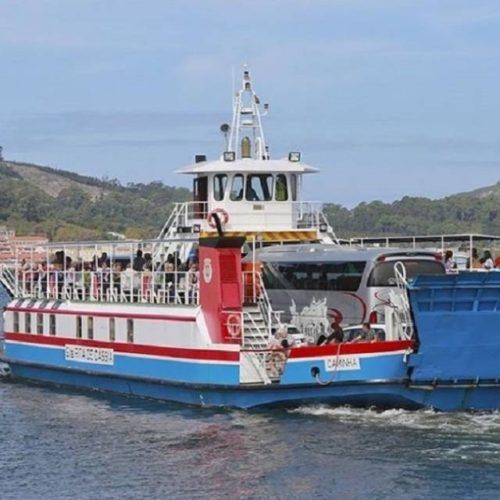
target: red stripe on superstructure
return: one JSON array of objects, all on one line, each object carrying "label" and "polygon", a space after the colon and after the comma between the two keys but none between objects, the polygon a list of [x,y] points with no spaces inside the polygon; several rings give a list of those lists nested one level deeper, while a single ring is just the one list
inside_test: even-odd
[{"label": "red stripe on superstructure", "polygon": [[323,346],[307,346],[291,349],[289,358],[293,359],[302,358],[309,358],[318,357],[357,354],[370,354],[385,353],[393,351],[399,351],[408,349],[414,347],[414,341],[409,340],[407,341],[390,341],[335,344]]},{"label": "red stripe on superstructure", "polygon": [[14,312],[37,313],[82,316],[87,316],[111,318],[143,319],[186,322],[195,322],[196,318],[192,316],[164,315],[154,315],[139,313],[97,312],[99,311],[62,310],[47,308],[37,308],[15,307],[7,307],[4,311]]},{"label": "red stripe on superstructure", "polygon": [[108,342],[93,340],[58,337],[21,333],[5,332],[5,340],[41,345],[52,346],[63,346],[67,344],[84,346],[88,347],[109,348],[113,349],[117,353],[125,353],[151,355],[163,357],[173,357],[199,360],[222,361],[239,361],[239,351],[231,351],[169,347],[122,343],[116,342]]}]

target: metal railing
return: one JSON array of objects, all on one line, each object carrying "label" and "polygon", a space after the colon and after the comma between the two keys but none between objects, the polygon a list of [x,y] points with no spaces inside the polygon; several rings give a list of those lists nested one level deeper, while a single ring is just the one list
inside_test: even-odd
[{"label": "metal railing", "polygon": [[[321,230],[334,234],[322,209],[324,205],[320,202],[300,201],[293,202],[255,201],[240,200],[242,205],[238,206],[238,202],[228,202],[236,209],[229,213],[229,224],[233,230],[261,231],[263,219],[266,224],[266,230]],[[191,226],[195,223],[199,224],[204,231],[209,228],[207,218],[210,211],[208,202],[193,202],[174,203],[174,208],[159,234],[159,238],[176,235],[176,227]],[[283,207],[291,204],[291,212],[283,212]],[[224,202],[220,202],[220,207],[226,208]],[[288,223],[286,216],[290,216]]]},{"label": "metal railing", "polygon": [[199,304],[199,279],[198,272],[186,271],[134,271],[130,269],[121,272],[104,270],[90,271],[77,271],[71,270],[42,270],[18,271],[15,275],[15,288],[19,297],[52,300],[90,301],[107,302],[136,302],[156,304],[174,304],[195,305]]}]

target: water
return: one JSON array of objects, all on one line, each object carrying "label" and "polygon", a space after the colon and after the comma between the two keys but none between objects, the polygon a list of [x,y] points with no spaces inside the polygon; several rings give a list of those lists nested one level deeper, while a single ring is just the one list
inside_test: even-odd
[{"label": "water", "polygon": [[0,494],[2,499],[24,499],[192,498],[211,497],[246,498],[443,498],[498,498],[500,489],[500,413],[470,414],[440,414],[429,411],[410,412],[399,410],[378,411],[320,406],[306,406],[291,410],[240,411],[199,409],[179,405],[14,383],[0,383]]}]

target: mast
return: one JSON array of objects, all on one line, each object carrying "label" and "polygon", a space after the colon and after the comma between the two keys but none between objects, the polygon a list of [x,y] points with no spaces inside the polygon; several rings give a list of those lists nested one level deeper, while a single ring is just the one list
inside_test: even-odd
[{"label": "mast", "polygon": [[261,118],[267,114],[269,108],[268,104],[264,104],[264,110],[261,114],[259,107],[260,101],[253,88],[250,73],[246,65],[243,68],[243,75],[241,88],[234,94],[233,103],[233,113],[229,138],[227,142],[227,151],[233,151],[237,159],[248,158],[263,160],[269,159],[269,151],[266,142]]}]

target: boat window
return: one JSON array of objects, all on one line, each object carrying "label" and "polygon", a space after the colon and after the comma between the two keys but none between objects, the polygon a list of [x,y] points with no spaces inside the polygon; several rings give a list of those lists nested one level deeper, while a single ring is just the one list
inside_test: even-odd
[{"label": "boat window", "polygon": [[82,318],[81,316],[77,316],[76,319],[76,338],[82,339]]},{"label": "boat window", "polygon": [[231,189],[230,198],[233,201],[239,201],[243,199],[243,175],[241,174],[235,174],[232,180],[232,185]]},{"label": "boat window", "polygon": [[111,342],[115,342],[116,338],[115,319],[116,318],[109,318],[109,341]]},{"label": "boat window", "polygon": [[25,313],[25,333],[31,333],[31,313]]},{"label": "boat window", "polygon": [[127,342],[132,343],[134,342],[134,324],[133,319],[127,319]]},{"label": "boat window", "polygon": [[88,317],[87,320],[87,337],[90,341],[91,340],[94,338],[94,318],[92,317]]},{"label": "boat window", "polygon": [[270,289],[315,290],[344,291],[357,291],[360,285],[364,270],[366,265],[366,261],[355,261],[353,262],[309,262],[291,263],[267,262],[264,266],[263,273],[264,285]]},{"label": "boat window", "polygon": [[267,201],[271,200],[272,196],[272,192],[273,176],[270,174],[252,174],[247,176],[246,187],[246,201]]},{"label": "boat window", "polygon": [[14,312],[13,315],[13,329],[14,333],[18,333],[19,331],[19,314],[18,312]]},{"label": "boat window", "polygon": [[50,314],[52,315],[49,315],[49,335],[54,336],[56,335],[56,317],[54,314]]},{"label": "boat window", "polygon": [[292,201],[296,201],[297,199],[297,175],[292,173],[290,178],[291,180],[291,197]]},{"label": "boat window", "polygon": [[195,218],[205,218],[207,209],[206,204],[208,197],[208,177],[204,176],[193,179],[193,199],[195,203],[193,205],[193,214]]},{"label": "boat window", "polygon": [[37,315],[37,334],[42,335],[43,335],[44,331],[43,316],[43,314],[39,313]]},{"label": "boat window", "polygon": [[285,174],[279,174],[276,176],[275,193],[275,200],[278,201],[288,201],[287,180]]},{"label": "boat window", "polygon": [[[419,275],[438,275],[445,274],[445,270],[443,264],[437,261],[420,259],[402,259],[401,262],[405,265],[407,279],[412,279]],[[396,280],[394,270],[394,266],[397,261],[385,261],[377,264],[371,272],[368,281],[367,286],[378,287],[396,286]]]},{"label": "boat window", "polygon": [[213,196],[216,201],[220,201],[224,199],[225,192],[227,184],[228,176],[225,174],[216,174],[213,179]]}]

